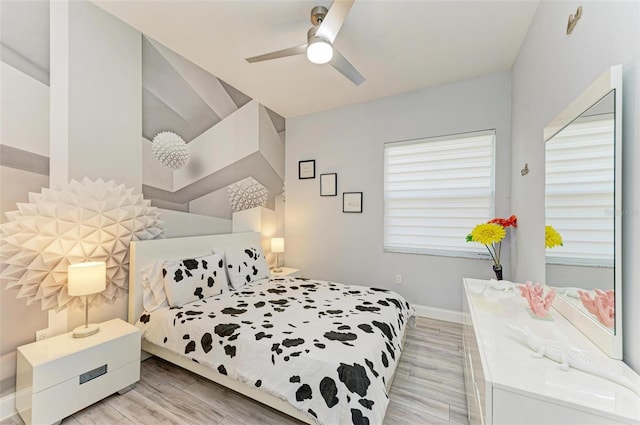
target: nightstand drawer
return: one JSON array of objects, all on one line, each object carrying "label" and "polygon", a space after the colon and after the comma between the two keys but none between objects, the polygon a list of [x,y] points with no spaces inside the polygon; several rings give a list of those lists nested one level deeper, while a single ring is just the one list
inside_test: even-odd
[{"label": "nightstand drawer", "polygon": [[55,360],[55,367],[51,367],[51,362],[33,366],[33,392],[36,393],[67,380],[107,364],[107,371],[115,370],[139,357],[135,348],[140,346],[140,334],[132,333],[92,347],[82,349],[82,344],[75,344],[80,340],[72,338],[69,334],[67,344],[72,345],[77,345],[80,350],[74,353]]},{"label": "nightstand drawer", "polygon": [[139,359],[114,370],[107,369],[107,373],[82,384],[79,383],[79,377],[73,378],[33,395],[31,407],[26,415],[31,417],[30,424],[45,424],[50,422],[52,418],[64,418],[90,405],[139,380],[140,367]]}]

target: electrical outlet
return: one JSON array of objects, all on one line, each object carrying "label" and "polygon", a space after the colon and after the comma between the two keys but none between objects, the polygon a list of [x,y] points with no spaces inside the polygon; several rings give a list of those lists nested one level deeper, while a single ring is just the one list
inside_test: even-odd
[{"label": "electrical outlet", "polygon": [[39,341],[45,339],[49,336],[49,329],[42,329],[37,331],[36,332],[36,341]]},{"label": "electrical outlet", "polygon": [[397,274],[395,279],[395,283],[397,284],[401,284],[402,282],[402,276],[401,274]]}]

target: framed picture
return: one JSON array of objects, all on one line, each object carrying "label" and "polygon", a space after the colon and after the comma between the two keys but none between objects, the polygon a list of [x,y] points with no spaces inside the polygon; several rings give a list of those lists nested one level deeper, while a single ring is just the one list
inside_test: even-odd
[{"label": "framed picture", "polygon": [[320,174],[320,196],[337,196],[337,173],[329,173],[327,174]]},{"label": "framed picture", "polygon": [[363,192],[343,192],[343,213],[362,213],[363,209]]},{"label": "framed picture", "polygon": [[304,160],[299,162],[299,179],[315,179],[315,160]]}]

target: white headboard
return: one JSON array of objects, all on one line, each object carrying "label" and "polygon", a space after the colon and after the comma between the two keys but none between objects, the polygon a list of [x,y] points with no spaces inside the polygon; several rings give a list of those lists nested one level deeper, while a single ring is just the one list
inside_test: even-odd
[{"label": "white headboard", "polygon": [[211,254],[215,251],[221,253],[227,249],[234,249],[252,246],[256,247],[261,246],[261,233],[248,232],[250,233],[234,233],[150,240],[130,242],[129,294],[128,322],[135,324],[143,310],[143,292],[141,270],[146,266],[156,261],[168,259],[178,259]]}]

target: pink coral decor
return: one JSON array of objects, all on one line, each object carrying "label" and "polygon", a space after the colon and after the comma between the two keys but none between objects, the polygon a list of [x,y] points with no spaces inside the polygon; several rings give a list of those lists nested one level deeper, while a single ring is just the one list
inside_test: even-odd
[{"label": "pink coral decor", "polygon": [[582,303],[589,313],[595,315],[599,322],[608,327],[613,328],[615,321],[615,302],[614,291],[612,290],[603,291],[599,289],[595,289],[595,295],[593,296],[587,291],[578,290],[578,294]]},{"label": "pink coral decor", "polygon": [[518,285],[521,295],[526,299],[533,314],[537,317],[542,318],[546,318],[554,300],[556,295],[555,289],[550,289],[545,296],[544,293],[544,286],[537,283],[533,284],[530,280],[523,285]]}]

